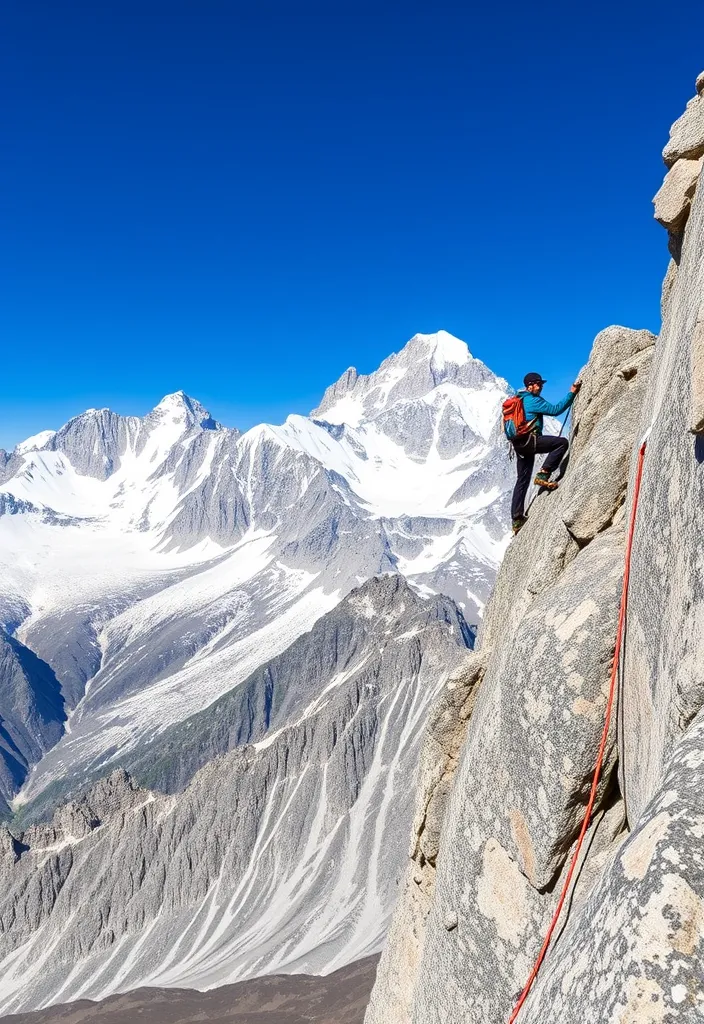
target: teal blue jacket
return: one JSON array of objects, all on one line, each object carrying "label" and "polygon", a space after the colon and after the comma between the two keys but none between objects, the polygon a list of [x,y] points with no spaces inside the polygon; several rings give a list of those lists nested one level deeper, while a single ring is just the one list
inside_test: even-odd
[{"label": "teal blue jacket", "polygon": [[558,416],[572,405],[575,397],[573,392],[568,393],[566,397],[557,403],[549,403],[540,396],[534,395],[526,391],[522,390],[517,393],[522,399],[526,418],[528,421],[535,420],[531,432],[542,435],[543,431],[543,419],[544,415],[553,416]]}]

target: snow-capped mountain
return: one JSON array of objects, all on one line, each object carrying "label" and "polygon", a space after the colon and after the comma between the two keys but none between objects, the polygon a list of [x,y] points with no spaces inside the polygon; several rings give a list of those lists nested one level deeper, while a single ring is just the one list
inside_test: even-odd
[{"label": "snow-capped mountain", "polygon": [[[142,418],[89,409],[57,431],[38,434],[0,457],[0,794],[20,814],[0,837],[0,1006],[15,1010],[148,984],[209,986],[275,970],[327,972],[379,948],[394,903],[413,803],[412,773],[428,708],[452,672],[460,669],[506,544],[511,469],[500,425],[500,405],[508,390],[459,340],[443,332],[417,336],[367,377],[348,369],[312,414],[241,432],[221,426],[200,404],[179,391]],[[105,778],[119,768],[137,780],[111,788],[105,806]],[[94,795],[66,804],[90,786]]]},{"label": "snow-capped mountain", "polygon": [[416,336],[369,377],[347,370],[310,417],[292,416],[281,426],[260,425],[243,434],[219,425],[205,409],[181,392],[168,396],[145,418],[123,417],[109,410],[88,410],[54,433],[41,434],[0,458],[0,570],[0,606],[4,623],[59,679],[68,721],[61,741],[44,756],[23,787],[20,801],[33,800],[52,781],[100,769],[169,726],[201,710],[284,649],[355,586],[379,572],[401,572],[421,594],[442,593],[455,599],[470,623],[480,614],[506,543],[506,495],[511,472],[500,433],[499,406],[508,388],[457,339],[442,333]]}]

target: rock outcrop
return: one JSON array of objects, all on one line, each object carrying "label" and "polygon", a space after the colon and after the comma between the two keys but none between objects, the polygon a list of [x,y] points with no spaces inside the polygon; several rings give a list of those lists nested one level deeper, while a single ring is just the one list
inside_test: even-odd
[{"label": "rock outcrop", "polygon": [[[473,657],[474,683],[462,676],[450,683],[465,699],[447,701],[447,689],[426,738],[409,868],[366,1018],[368,1024],[497,1024],[505,1022],[528,976],[555,907],[583,816],[603,723],[623,572],[625,535],[636,452],[644,435],[648,440],[637,520],[618,711],[609,734],[597,803],[578,868],[578,877],[540,975],[519,1016],[519,1024],[633,1024],[699,1020],[704,1009],[704,722],[704,554],[704,477],[702,317],[704,290],[704,195],[689,181],[686,208],[667,225],[676,244],[663,291],[664,328],[658,341],[647,332],[610,327],[596,338],[574,411],[570,462],[557,494],[539,498],[504,560]],[[664,158],[669,165],[698,161],[704,151],[701,93],[674,127]],[[455,748],[464,733],[460,755],[440,759],[435,751]],[[436,840],[422,853],[427,818]],[[440,797],[428,817],[430,790]]]},{"label": "rock outcrop", "polygon": [[697,93],[688,103],[685,112],[675,121],[670,130],[670,138],[663,151],[663,158],[667,166],[671,167],[676,161],[682,158],[695,158],[704,154],[704,101],[702,97],[701,80],[701,74],[697,79],[695,85]]},{"label": "rock outcrop", "polygon": [[678,235],[686,222],[702,168],[703,157],[697,158],[680,158],[667,173],[662,186],[654,198],[655,217],[665,228]]},{"label": "rock outcrop", "polygon": [[696,96],[689,101],[686,111],[672,126],[669,140],[663,151],[663,159],[669,169],[662,186],[654,198],[655,218],[668,230],[670,237],[670,250],[679,263],[683,234],[701,173],[704,154],[704,93],[701,86],[703,75],[698,75],[696,82]]}]

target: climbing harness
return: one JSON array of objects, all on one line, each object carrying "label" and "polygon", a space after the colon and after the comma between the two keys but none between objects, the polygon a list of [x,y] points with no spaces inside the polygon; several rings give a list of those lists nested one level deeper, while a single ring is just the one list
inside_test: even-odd
[{"label": "climbing harness", "polygon": [[646,446],[650,431],[650,427],[641,441],[635,475],[633,498],[625,555],[625,563],[614,655],[612,663],[610,683],[603,730],[592,781],[590,793],[581,829],[555,911],[551,920],[543,943],[531,972],[509,1019],[508,1024],[514,1024],[538,974],[548,949],[566,899],[589,824],[596,797],[611,720],[627,612],[631,558]]}]

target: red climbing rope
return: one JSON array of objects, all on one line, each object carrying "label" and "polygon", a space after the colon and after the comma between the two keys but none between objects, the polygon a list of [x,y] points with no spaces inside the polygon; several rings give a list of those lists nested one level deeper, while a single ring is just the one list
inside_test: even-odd
[{"label": "red climbing rope", "polygon": [[532,970],[509,1019],[508,1024],[514,1024],[537,976],[548,949],[566,899],[584,839],[589,825],[598,787],[608,735],[616,688],[616,684],[627,611],[631,557],[646,445],[646,440],[640,445],[634,485],[633,500],[625,554],[625,564],[615,648],[612,665],[609,692],[603,730],[592,781],[590,795],[581,829],[556,908],[549,925],[544,941]]}]

